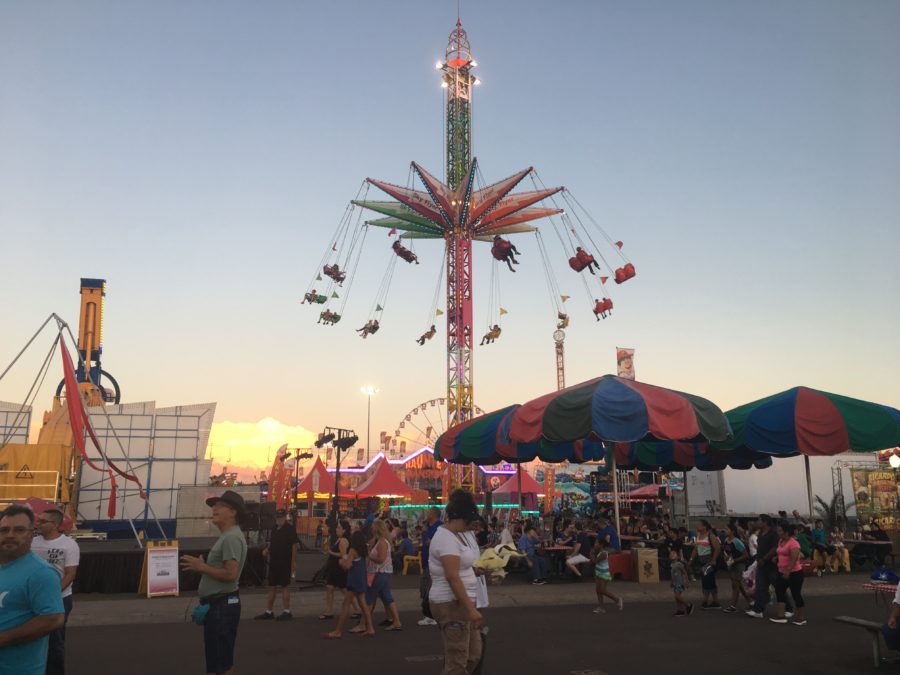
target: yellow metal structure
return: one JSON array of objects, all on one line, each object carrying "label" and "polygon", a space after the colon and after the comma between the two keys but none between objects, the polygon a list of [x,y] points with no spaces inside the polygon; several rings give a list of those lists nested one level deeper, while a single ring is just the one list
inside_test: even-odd
[{"label": "yellow metal structure", "polygon": [[[50,411],[45,411],[36,444],[9,444],[0,449],[0,502],[36,497],[61,503],[68,507],[69,515],[74,518],[77,501],[77,487],[80,470],[80,458],[75,454],[73,433],[69,422],[67,405],[60,395],[55,395]],[[102,341],[105,279],[81,279],[81,297],[77,347],[84,364],[78,369],[79,391],[85,407],[97,407],[105,404],[104,392],[92,380],[93,371],[99,372]]]}]

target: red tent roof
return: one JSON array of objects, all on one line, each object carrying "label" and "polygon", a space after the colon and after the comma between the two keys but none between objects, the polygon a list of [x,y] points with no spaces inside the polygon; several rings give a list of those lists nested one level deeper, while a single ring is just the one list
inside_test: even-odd
[{"label": "red tent roof", "polygon": [[[527,471],[522,470],[521,474],[522,494],[536,494],[540,495],[544,494],[544,487],[528,474]],[[510,479],[499,488],[493,491],[493,495],[518,494],[519,490],[518,485],[518,476],[513,474]]]},{"label": "red tent roof", "polygon": [[[659,484],[651,483],[631,491],[627,493],[626,498],[658,498],[659,488],[664,486]],[[668,487],[667,489],[667,495],[668,493]]]},{"label": "red tent roof", "polygon": [[412,491],[392,470],[385,459],[381,459],[373,473],[368,479],[358,486],[355,492],[358,497],[412,497]]},{"label": "red tent roof", "polygon": [[298,495],[305,495],[315,493],[324,493],[333,494],[335,489],[335,482],[333,476],[328,473],[320,457],[317,457],[315,464],[310,472],[298,486],[297,491]]}]

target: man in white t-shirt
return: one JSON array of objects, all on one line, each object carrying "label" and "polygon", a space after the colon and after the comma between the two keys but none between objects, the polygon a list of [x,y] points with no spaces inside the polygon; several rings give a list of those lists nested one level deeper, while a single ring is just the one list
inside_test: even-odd
[{"label": "man in white t-shirt", "polygon": [[[31,549],[33,553],[47,562],[59,573],[62,597],[66,621],[72,609],[72,585],[76,575],[80,557],[80,550],[75,540],[61,533],[59,529],[63,521],[63,514],[58,510],[53,509],[45,511],[36,517],[36,528],[39,534],[34,536]],[[50,634],[46,675],[63,675],[65,665],[65,625]]]}]

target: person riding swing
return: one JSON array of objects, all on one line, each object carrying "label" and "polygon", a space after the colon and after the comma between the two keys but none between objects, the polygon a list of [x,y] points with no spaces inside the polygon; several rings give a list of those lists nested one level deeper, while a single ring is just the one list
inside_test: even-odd
[{"label": "person riding swing", "polygon": [[426,340],[433,338],[436,333],[436,327],[432,324],[428,331],[424,333],[418,338],[416,340],[419,345],[422,346],[424,345]]},{"label": "person riding swing", "polygon": [[520,253],[510,241],[503,238],[499,235],[495,235],[493,241],[491,252],[493,257],[498,260],[506,263],[510,271],[515,272],[512,265],[520,263],[514,257]]},{"label": "person riding swing", "polygon": [[500,337],[502,330],[498,324],[494,324],[490,329],[483,337],[480,345],[490,344]]},{"label": "person riding swing", "polygon": [[380,327],[379,321],[376,319],[372,319],[365,324],[362,328],[356,330],[356,332],[361,333],[361,336],[364,340],[368,335],[376,333]]}]

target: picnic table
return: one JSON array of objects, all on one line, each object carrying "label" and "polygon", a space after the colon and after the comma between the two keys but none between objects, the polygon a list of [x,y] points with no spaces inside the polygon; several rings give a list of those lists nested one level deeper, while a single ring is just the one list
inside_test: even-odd
[{"label": "picnic table", "polygon": [[854,566],[859,567],[870,561],[873,565],[884,565],[886,557],[891,557],[893,563],[894,555],[892,549],[893,543],[890,541],[848,538],[843,541],[849,552],[850,558]]}]

